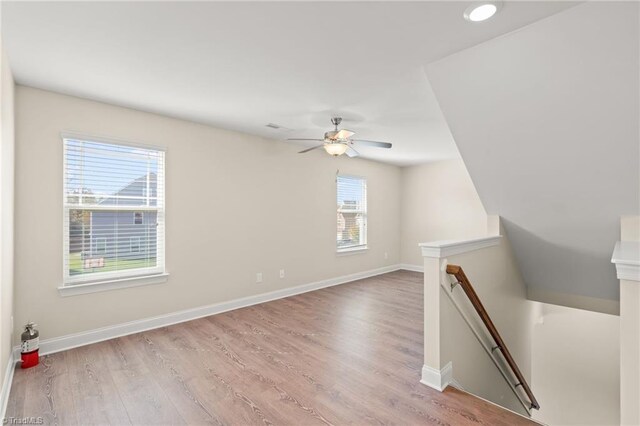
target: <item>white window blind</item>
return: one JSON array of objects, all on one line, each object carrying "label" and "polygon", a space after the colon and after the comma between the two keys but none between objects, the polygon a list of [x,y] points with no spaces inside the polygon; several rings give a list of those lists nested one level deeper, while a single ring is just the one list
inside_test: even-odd
[{"label": "white window blind", "polygon": [[165,233],[164,166],[165,152],[161,150],[64,136],[64,284],[69,285],[164,273],[164,237]]},{"label": "white window blind", "polygon": [[366,179],[358,177],[339,175],[337,177],[337,251],[347,251],[357,249],[366,248],[367,242],[367,190]]}]

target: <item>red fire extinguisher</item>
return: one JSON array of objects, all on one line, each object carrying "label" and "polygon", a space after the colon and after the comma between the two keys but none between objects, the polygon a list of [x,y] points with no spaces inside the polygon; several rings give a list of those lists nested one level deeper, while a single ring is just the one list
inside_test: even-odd
[{"label": "red fire extinguisher", "polygon": [[39,361],[39,333],[37,329],[35,329],[36,324],[30,322],[25,325],[25,330],[21,336],[21,368],[29,368],[38,365]]}]

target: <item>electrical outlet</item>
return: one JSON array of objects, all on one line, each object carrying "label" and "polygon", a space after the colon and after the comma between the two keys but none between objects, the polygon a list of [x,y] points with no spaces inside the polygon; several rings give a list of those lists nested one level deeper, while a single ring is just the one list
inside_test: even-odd
[{"label": "electrical outlet", "polygon": [[262,283],[263,279],[263,276],[261,272],[256,274],[256,283]]},{"label": "electrical outlet", "polygon": [[284,278],[285,276],[285,270],[283,269],[281,269],[279,273],[280,278]]},{"label": "electrical outlet", "polygon": [[385,252],[384,255],[385,260],[389,259],[388,258],[388,252]]}]

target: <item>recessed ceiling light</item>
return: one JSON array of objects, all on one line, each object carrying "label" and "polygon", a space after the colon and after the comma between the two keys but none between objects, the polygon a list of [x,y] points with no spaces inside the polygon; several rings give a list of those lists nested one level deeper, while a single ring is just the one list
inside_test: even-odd
[{"label": "recessed ceiling light", "polygon": [[478,2],[471,5],[465,10],[464,14],[464,18],[469,21],[474,22],[479,22],[484,21],[490,18],[497,13],[499,9],[500,3],[495,1],[488,1],[486,2]]}]

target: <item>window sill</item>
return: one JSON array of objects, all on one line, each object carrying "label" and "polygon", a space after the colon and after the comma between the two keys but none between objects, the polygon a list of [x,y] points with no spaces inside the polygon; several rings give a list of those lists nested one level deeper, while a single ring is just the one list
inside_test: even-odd
[{"label": "window sill", "polygon": [[359,247],[350,248],[342,249],[338,249],[336,253],[339,256],[348,255],[359,254],[364,253],[368,251],[368,247],[366,246],[363,246]]},{"label": "window sill", "polygon": [[161,273],[159,274],[124,278],[72,285],[67,285],[58,287],[58,291],[61,296],[65,297],[112,290],[163,283],[167,281],[169,274],[167,273]]}]

